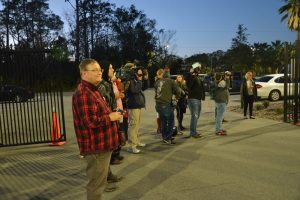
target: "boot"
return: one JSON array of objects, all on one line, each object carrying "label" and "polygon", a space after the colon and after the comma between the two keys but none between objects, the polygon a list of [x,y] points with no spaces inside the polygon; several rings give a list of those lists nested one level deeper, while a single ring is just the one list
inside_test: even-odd
[{"label": "boot", "polygon": [[178,127],[180,131],[181,129],[181,131],[186,129],[187,128],[183,127],[182,123],[182,119],[179,119],[178,122]]},{"label": "boot", "polygon": [[179,129],[181,130],[185,130],[186,128],[181,125],[183,124],[179,124]]}]

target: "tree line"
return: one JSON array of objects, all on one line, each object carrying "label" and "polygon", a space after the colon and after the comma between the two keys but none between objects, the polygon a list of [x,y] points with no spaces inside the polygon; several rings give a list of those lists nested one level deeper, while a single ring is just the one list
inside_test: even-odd
[{"label": "tree line", "polygon": [[[116,5],[104,0],[75,0],[73,13],[65,15],[67,24],[64,23],[61,17],[49,9],[49,0],[0,0],[3,8],[0,12],[0,48],[17,50],[22,49],[52,49],[54,58],[60,61],[66,61],[70,55],[74,55],[78,47],[79,59],[91,57],[100,60],[110,60],[117,68],[130,61],[138,60],[141,65],[148,68],[152,74],[160,67],[169,66],[172,73],[177,73],[183,65],[195,62],[201,62],[205,67],[205,72],[225,68],[237,71],[255,70],[258,74],[274,73],[280,71],[287,59],[288,60],[295,55],[295,44],[279,40],[268,43],[257,43],[249,44],[247,29],[243,24],[238,24],[236,35],[233,37],[231,46],[227,51],[217,50],[211,53],[200,53],[184,58],[174,55],[171,48],[175,31],[156,29],[156,19],[149,19],[145,13],[137,8],[133,4],[129,7],[116,7]],[[65,35],[63,27],[68,27],[69,32]],[[70,1],[65,1],[67,7],[69,5]],[[78,34],[78,42],[76,35]]]}]

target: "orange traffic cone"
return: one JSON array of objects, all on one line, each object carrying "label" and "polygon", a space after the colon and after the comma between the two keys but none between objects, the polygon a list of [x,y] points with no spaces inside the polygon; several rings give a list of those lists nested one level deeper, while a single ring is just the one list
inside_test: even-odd
[{"label": "orange traffic cone", "polygon": [[66,143],[62,141],[58,142],[54,142],[60,139],[61,137],[60,125],[57,117],[56,112],[52,112],[52,142],[48,145],[51,146],[60,146],[65,144]]}]

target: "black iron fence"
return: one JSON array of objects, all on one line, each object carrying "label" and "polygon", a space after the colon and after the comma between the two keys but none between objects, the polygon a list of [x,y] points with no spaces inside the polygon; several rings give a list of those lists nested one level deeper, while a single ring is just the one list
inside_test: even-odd
[{"label": "black iron fence", "polygon": [[60,64],[51,57],[51,51],[18,51],[0,50],[0,147],[6,146],[30,144],[43,143],[60,144],[58,143],[66,140],[63,101],[63,96],[61,84],[63,77],[62,70]]},{"label": "black iron fence", "polygon": [[284,72],[284,80],[285,78],[284,85],[284,122],[287,122],[296,124],[299,122],[300,114],[300,95],[299,97],[300,92],[299,81],[300,75],[299,66],[300,63],[297,62],[297,59],[293,58],[290,59],[289,52],[286,51],[286,62]]}]

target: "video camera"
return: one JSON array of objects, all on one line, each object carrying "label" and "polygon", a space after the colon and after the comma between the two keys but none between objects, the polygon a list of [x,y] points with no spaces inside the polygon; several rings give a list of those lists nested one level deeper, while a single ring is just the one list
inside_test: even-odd
[{"label": "video camera", "polygon": [[220,81],[225,79],[225,76],[229,76],[230,77],[231,76],[231,72],[230,71],[226,71],[224,72],[216,72],[214,76],[214,77],[216,81]]},{"label": "video camera", "polygon": [[148,70],[142,67],[137,67],[135,63],[126,63],[125,65],[120,68],[116,70],[116,76],[122,80],[122,81],[126,81],[125,82],[135,78],[135,74],[139,68],[140,69],[141,69],[143,73],[143,77],[144,79],[146,75],[148,75]]},{"label": "video camera", "polygon": [[135,69],[137,68],[135,64],[133,63],[126,63],[125,65],[118,69],[116,69],[116,76],[119,78],[123,81],[127,81],[132,79],[133,77],[134,79]]},{"label": "video camera", "polygon": [[216,72],[214,76],[214,77],[216,81],[220,81],[224,79],[224,72]]}]

